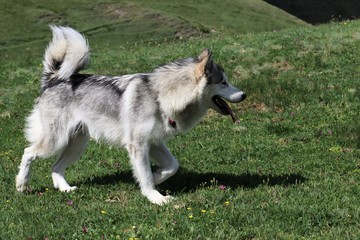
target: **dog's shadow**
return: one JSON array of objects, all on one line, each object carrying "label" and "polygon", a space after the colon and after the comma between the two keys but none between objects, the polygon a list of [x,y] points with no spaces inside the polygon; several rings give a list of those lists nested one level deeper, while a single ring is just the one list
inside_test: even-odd
[{"label": "dog's shadow", "polygon": [[[202,187],[207,186],[217,186],[220,188],[234,189],[241,188],[246,188],[250,189],[258,187],[262,185],[273,186],[279,185],[285,187],[302,183],[306,181],[306,178],[299,174],[268,175],[248,173],[243,173],[238,175],[234,174],[218,173],[201,173],[195,172],[182,168],[180,168],[176,175],[163,183],[159,187],[160,191],[169,191],[172,193],[184,193],[193,192]],[[92,177],[78,183],[77,184],[78,186],[85,185],[112,185],[120,182],[123,183],[135,183],[131,170],[112,174],[101,176]]]}]

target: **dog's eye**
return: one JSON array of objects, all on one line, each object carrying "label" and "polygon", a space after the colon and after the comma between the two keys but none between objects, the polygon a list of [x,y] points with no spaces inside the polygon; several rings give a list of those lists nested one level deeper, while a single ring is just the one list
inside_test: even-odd
[{"label": "dog's eye", "polygon": [[226,86],[228,84],[226,83],[228,82],[225,81],[221,82],[221,84],[222,85]]}]

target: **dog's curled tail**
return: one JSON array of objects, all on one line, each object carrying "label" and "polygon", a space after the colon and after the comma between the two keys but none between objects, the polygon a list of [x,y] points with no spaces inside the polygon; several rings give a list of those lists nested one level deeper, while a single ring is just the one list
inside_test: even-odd
[{"label": "dog's curled tail", "polygon": [[41,86],[42,90],[46,89],[50,85],[59,80],[66,81],[70,81],[70,77],[75,74],[86,66],[89,61],[89,47],[86,39],[80,33],[69,27],[50,26],[53,33],[53,37],[47,48],[45,52],[43,64],[44,67],[41,82]]}]

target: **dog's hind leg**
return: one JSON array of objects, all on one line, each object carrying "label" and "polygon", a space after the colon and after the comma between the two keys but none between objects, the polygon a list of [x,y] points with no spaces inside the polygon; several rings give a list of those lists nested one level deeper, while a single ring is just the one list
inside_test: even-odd
[{"label": "dog's hind leg", "polygon": [[158,192],[155,188],[154,178],[151,169],[149,158],[149,150],[147,146],[140,145],[136,144],[128,144],[127,147],[133,169],[134,175],[140,186],[141,191],[144,196],[148,198],[149,201],[156,204],[161,205],[168,203],[173,198],[170,196],[164,196]]},{"label": "dog's hind leg", "polygon": [[54,187],[58,189],[63,192],[69,192],[76,189],[76,186],[70,186],[65,179],[64,175],[66,170],[68,166],[78,160],[86,147],[89,139],[89,136],[85,133],[79,132],[70,139],[67,146],[64,149],[59,155],[57,162],[53,165],[52,170],[52,176]]},{"label": "dog's hind leg", "polygon": [[150,153],[150,158],[157,163],[160,168],[155,172],[153,173],[154,179],[155,184],[157,185],[163,182],[172,176],[176,173],[179,167],[179,165],[177,161],[173,155],[170,152],[164,143],[161,143],[157,145],[152,145],[150,148],[149,155]]},{"label": "dog's hind leg", "polygon": [[50,157],[56,153],[56,147],[58,147],[54,141],[53,135],[50,130],[45,133],[44,129],[43,124],[40,118],[40,113],[38,109],[34,109],[32,114],[28,117],[27,122],[27,127],[25,131],[26,139],[32,144],[27,148],[25,148],[20,165],[19,166],[19,171],[15,178],[16,182],[16,187],[17,191],[22,192],[26,189],[30,179],[31,163],[38,158]]},{"label": "dog's hind leg", "polygon": [[32,146],[25,149],[22,158],[19,168],[19,172],[16,176],[16,187],[17,191],[21,192],[25,191],[30,179],[31,164],[33,160],[34,160],[38,157],[35,150],[34,151],[34,146]]}]

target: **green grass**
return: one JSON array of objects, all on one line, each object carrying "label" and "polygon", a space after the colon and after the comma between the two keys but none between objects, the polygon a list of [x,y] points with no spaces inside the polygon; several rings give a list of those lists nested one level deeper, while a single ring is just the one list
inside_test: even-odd
[{"label": "green grass", "polygon": [[191,25],[201,29],[206,32],[211,31],[219,32],[222,34],[235,34],[253,32],[273,31],[291,27],[301,26],[305,25],[305,22],[279,9],[260,0],[240,0],[234,1],[230,0],[218,1],[203,1],[196,1],[196,5],[193,0],[184,0],[180,2],[174,1],[158,0],[160,1],[151,1],[141,0],[140,2],[146,6],[166,12],[175,17],[179,17],[187,22]]},{"label": "green grass", "polygon": [[[278,30],[286,28],[306,25],[304,22],[260,0],[222,1],[203,1],[194,3],[190,1],[131,1],[127,0],[115,1],[90,1],[82,0],[52,1],[18,0],[10,1],[0,0],[0,54],[7,57],[0,59],[0,63],[16,58],[16,61],[26,61],[31,57],[40,56],[51,35],[47,24],[69,25],[86,34],[92,41],[92,50],[122,45],[152,41],[171,41],[175,39],[186,39],[190,37],[197,37],[207,35],[217,35]],[[221,14],[215,11],[221,8]]]},{"label": "green grass", "polygon": [[[14,177],[26,142],[22,131],[25,117],[31,109],[34,99],[39,95],[39,78],[42,69],[41,58],[46,42],[26,46],[35,48],[21,53],[22,59],[10,55],[15,49],[4,51],[8,57],[2,60],[0,67],[0,210],[1,216],[0,239],[102,239],[248,239],[356,239],[360,234],[360,187],[360,124],[358,119],[360,110],[359,56],[360,48],[360,20],[316,27],[302,27],[283,31],[240,35],[215,36],[168,42],[151,41],[141,44],[99,45],[93,49],[91,67],[84,72],[113,75],[149,71],[159,65],[172,60],[198,54],[206,46],[213,50],[215,59],[224,66],[231,81],[249,95],[243,103],[232,106],[241,120],[240,125],[233,125],[230,119],[210,112],[203,122],[192,131],[171,140],[168,144],[172,152],[179,160],[181,168],[177,174],[158,188],[164,193],[168,192],[177,197],[175,201],[163,207],[150,204],[141,194],[132,177],[126,153],[103,144],[91,143],[82,159],[67,171],[67,180],[80,188],[72,194],[60,193],[52,188],[51,173],[52,159],[34,162],[30,192],[23,195],[15,193]],[[108,37],[110,42],[115,41],[113,36],[99,33],[89,36],[90,45],[98,44]]]}]

